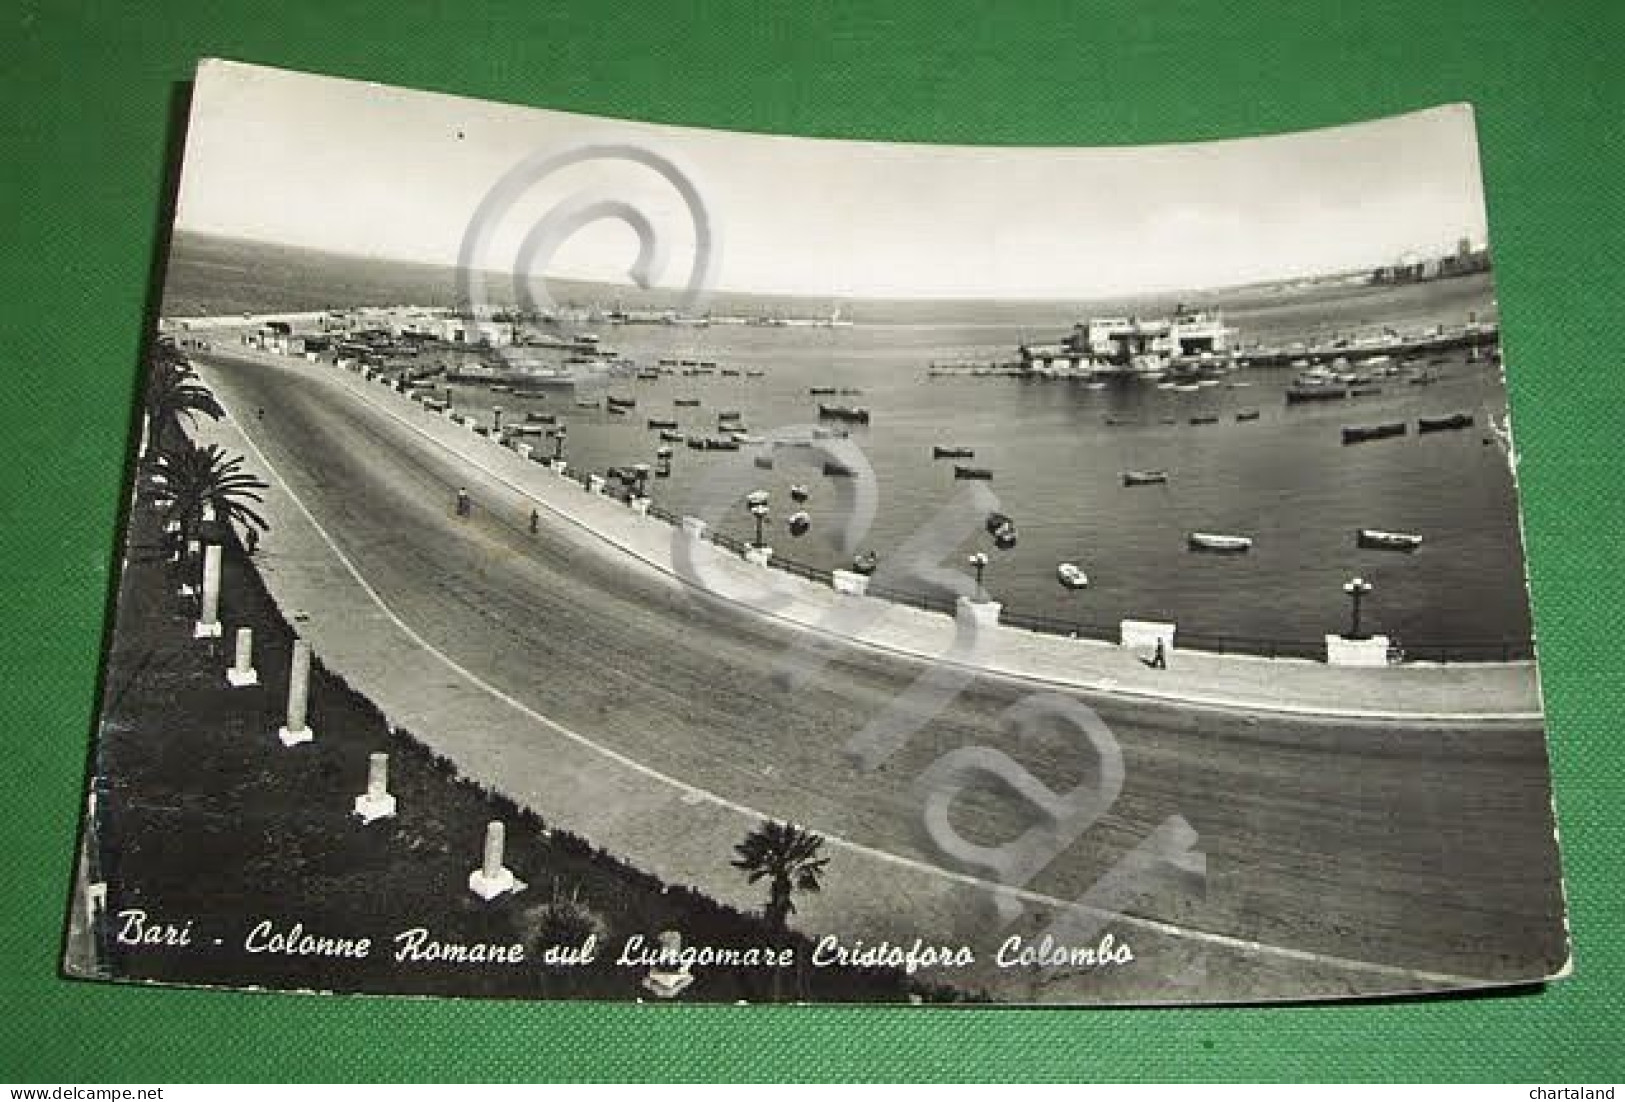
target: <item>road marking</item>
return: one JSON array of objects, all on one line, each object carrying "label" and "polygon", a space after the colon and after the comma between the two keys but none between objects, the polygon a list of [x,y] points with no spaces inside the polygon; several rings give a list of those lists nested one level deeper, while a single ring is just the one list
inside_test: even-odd
[{"label": "road marking", "polygon": [[[1109,912],[1024,888],[1014,888],[820,831],[829,846],[885,864],[1046,907],[1075,910],[1110,922],[1243,952],[1266,955],[1301,962],[1400,977],[1415,983],[1440,986],[1484,986],[1487,981],[1283,947],[1138,916]],[[431,644],[390,608],[227,408],[230,425],[357,584],[391,623],[416,645],[477,688],[550,731],[647,778],[677,790],[685,802],[706,802],[744,817],[753,826],[774,816],[659,771],[585,736],[539,712],[483,678]]]}]

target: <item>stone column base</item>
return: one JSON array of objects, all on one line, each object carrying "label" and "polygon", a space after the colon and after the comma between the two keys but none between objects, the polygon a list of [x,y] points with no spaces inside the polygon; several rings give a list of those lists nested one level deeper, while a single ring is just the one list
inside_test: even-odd
[{"label": "stone column base", "polygon": [[694,978],[691,974],[684,972],[651,971],[640,984],[643,988],[661,999],[672,999],[693,984]]},{"label": "stone column base", "polygon": [[380,818],[394,817],[397,807],[397,799],[393,794],[385,793],[377,796],[363,794],[355,798],[353,810],[353,814],[362,820],[363,824],[368,824]]},{"label": "stone column base", "polygon": [[651,499],[644,497],[634,497],[629,502],[630,509],[636,514],[644,516],[648,515],[651,504]]},{"label": "stone column base", "polygon": [[223,632],[221,623],[217,621],[210,623],[199,621],[194,624],[193,637],[197,639],[210,638],[218,638],[222,636]]},{"label": "stone column base", "polygon": [[960,595],[956,601],[956,620],[960,622],[976,628],[998,627],[1003,603],[990,601],[973,601]]},{"label": "stone column base", "polygon": [[470,873],[468,880],[468,886],[471,892],[488,902],[504,894],[516,894],[526,887],[525,883],[517,879],[509,868],[503,866],[495,877],[486,877],[483,868],[477,868]]},{"label": "stone column base", "polygon": [[746,561],[758,566],[765,567],[769,565],[773,552],[772,547],[761,547],[750,545],[745,548],[743,557]]},{"label": "stone column base", "polygon": [[258,685],[259,681],[257,670],[252,667],[245,671],[241,671],[234,666],[226,668],[226,679],[229,685],[234,688],[248,687]]},{"label": "stone column base", "polygon": [[837,593],[860,596],[866,594],[869,580],[868,576],[851,571],[835,570],[832,574],[832,586]]},{"label": "stone column base", "polygon": [[278,729],[278,737],[285,747],[291,747],[313,741],[315,736],[312,728],[307,726],[295,732],[284,726]]},{"label": "stone column base", "polygon": [[1341,635],[1329,634],[1325,636],[1327,655],[1326,661],[1329,665],[1355,667],[1383,667],[1388,665],[1388,655],[1391,640],[1385,635],[1375,635],[1362,639],[1354,640]]}]

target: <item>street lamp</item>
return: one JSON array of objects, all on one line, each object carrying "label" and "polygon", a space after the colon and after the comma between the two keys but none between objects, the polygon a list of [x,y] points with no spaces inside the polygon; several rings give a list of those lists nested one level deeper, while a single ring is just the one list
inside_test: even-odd
[{"label": "street lamp", "polygon": [[760,549],[764,544],[764,526],[770,512],[768,503],[770,495],[765,491],[756,491],[749,494],[746,500],[748,510],[755,520],[756,530],[754,546]]},{"label": "street lamp", "polygon": [[989,558],[986,553],[976,552],[967,557],[967,563],[974,569],[978,596],[982,596],[983,592],[982,584],[984,572],[989,562]]},{"label": "street lamp", "polygon": [[556,462],[561,458],[567,432],[567,427],[564,425],[559,425],[553,430],[554,442],[554,453],[553,458]]},{"label": "street lamp", "polygon": [[1352,640],[1357,640],[1365,638],[1361,630],[1361,606],[1362,598],[1373,590],[1374,586],[1357,575],[1343,585],[1343,590],[1351,598],[1351,625],[1346,637]]},{"label": "street lamp", "polygon": [[493,405],[493,434],[500,434],[502,423],[503,407],[499,405]]}]

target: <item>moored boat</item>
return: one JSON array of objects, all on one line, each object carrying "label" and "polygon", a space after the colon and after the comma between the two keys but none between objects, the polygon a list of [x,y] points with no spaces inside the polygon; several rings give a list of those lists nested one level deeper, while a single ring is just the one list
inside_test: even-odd
[{"label": "moored boat", "polygon": [[798,511],[790,516],[787,523],[788,529],[792,536],[799,537],[805,534],[810,527],[810,516],[804,511]]},{"label": "moored boat", "polygon": [[679,407],[698,407],[701,403],[700,398],[676,398],[673,402],[674,406]]},{"label": "moored boat", "polygon": [[855,477],[855,471],[844,463],[828,459],[823,465],[823,475],[830,477]]},{"label": "moored boat", "polygon": [[810,495],[807,486],[800,484],[795,484],[790,487],[789,493],[793,501],[800,503],[807,501]]},{"label": "moored boat", "polygon": [[1300,380],[1288,386],[1285,396],[1287,403],[1292,404],[1316,401],[1344,399],[1348,394],[1348,388],[1343,384],[1332,382]]},{"label": "moored boat", "polygon": [[526,414],[525,419],[526,423],[549,425],[555,424],[557,420],[557,415],[553,413],[532,412]]},{"label": "moored boat", "polygon": [[1260,419],[1260,411],[1256,409],[1245,409],[1236,411],[1235,420],[1239,422],[1254,421]]},{"label": "moored boat", "polygon": [[1166,484],[1169,480],[1168,472],[1164,470],[1129,470],[1122,473],[1122,479],[1125,486],[1138,486],[1160,484]]},{"label": "moored boat", "polygon": [[953,469],[955,480],[972,480],[991,481],[993,477],[993,470],[986,468],[977,468],[955,465]]},{"label": "moored boat", "polygon": [[975,458],[975,449],[956,446],[932,446],[933,459],[944,459]]},{"label": "moored boat", "polygon": [[821,419],[825,419],[862,424],[869,424],[872,416],[867,408],[820,403],[818,407],[818,415]]},{"label": "moored boat", "polygon": [[1250,537],[1200,532],[1192,532],[1187,536],[1190,549],[1226,553],[1243,553],[1249,550],[1254,542]]},{"label": "moored boat", "polygon": [[1474,424],[1474,415],[1466,413],[1457,413],[1442,417],[1419,417],[1418,422],[1418,430],[1422,433],[1453,430],[1469,427]]},{"label": "moored boat", "polygon": [[1423,540],[1422,535],[1374,529],[1360,529],[1357,533],[1357,544],[1362,547],[1380,549],[1412,551],[1420,547]]},{"label": "moored boat", "polygon": [[651,418],[647,420],[647,427],[652,430],[662,429],[663,430],[675,430],[678,426],[678,421],[670,419],[661,419]]},{"label": "moored boat", "polygon": [[685,441],[686,437],[684,433],[671,429],[660,430],[659,436],[662,441],[677,443],[681,443]]},{"label": "moored boat", "polygon": [[1082,589],[1088,587],[1089,581],[1087,574],[1073,562],[1063,562],[1057,565],[1057,577],[1060,584],[1069,589]]},{"label": "moored boat", "polygon": [[1192,425],[1204,425],[1217,423],[1218,419],[1217,415],[1198,415],[1190,418],[1188,422]]},{"label": "moored boat", "polygon": [[1403,421],[1364,426],[1344,426],[1341,431],[1342,441],[1345,445],[1355,443],[1406,435],[1408,425]]}]

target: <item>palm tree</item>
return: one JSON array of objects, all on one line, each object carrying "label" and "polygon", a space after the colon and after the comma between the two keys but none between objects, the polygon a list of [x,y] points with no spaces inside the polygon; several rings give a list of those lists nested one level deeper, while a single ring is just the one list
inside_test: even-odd
[{"label": "palm tree", "polygon": [[817,892],[821,890],[820,878],[830,859],[819,856],[825,838],[790,823],[767,820],[735,847],[738,856],[730,864],[746,873],[749,883],[769,880],[769,897],[763,914],[771,930],[785,931],[789,916],[796,910],[792,897],[794,891]]},{"label": "palm tree", "polygon": [[157,461],[155,499],[179,525],[171,550],[179,551],[189,541],[200,538],[207,512],[218,523],[240,522],[251,529],[267,530],[268,524],[250,503],[263,504],[262,491],[269,488],[268,483],[242,470],[243,458],[230,456],[218,445],[198,446],[184,439],[177,447],[163,451]]},{"label": "palm tree", "polygon": [[225,413],[210,391],[202,385],[191,365],[170,339],[161,337],[153,346],[149,360],[149,376],[145,402],[147,420],[144,459],[162,447],[164,438],[177,428],[182,420],[195,423],[196,414],[202,413],[218,421]]}]

